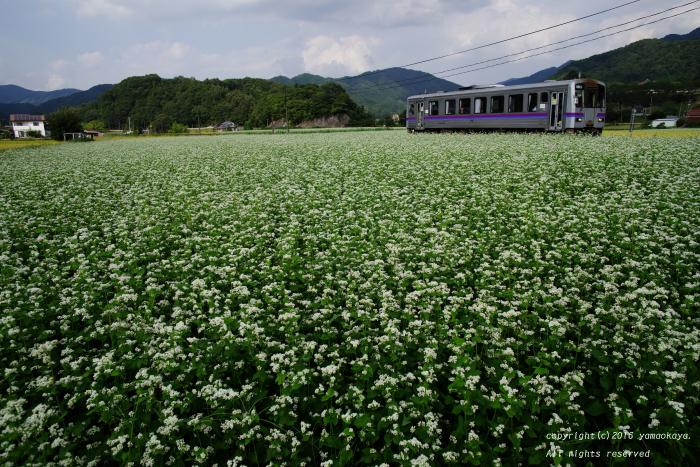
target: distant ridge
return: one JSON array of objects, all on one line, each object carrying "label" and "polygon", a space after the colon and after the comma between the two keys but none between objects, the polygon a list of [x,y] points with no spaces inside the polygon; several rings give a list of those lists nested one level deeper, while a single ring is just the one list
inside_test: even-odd
[{"label": "distant ridge", "polygon": [[550,76],[558,71],[572,62],[572,60],[570,60],[558,67],[551,67],[537,72],[529,76],[520,78],[512,78],[505,81],[500,82],[497,84],[509,85],[532,84],[541,82],[545,80]]},{"label": "distant ridge", "polygon": [[0,104],[17,104],[19,103],[35,105],[36,106],[53,99],[70,95],[82,90],[69,88],[52,91],[32,91],[19,86],[10,84],[11,85],[0,85]]},{"label": "distant ridge", "polygon": [[[74,107],[94,101],[102,94],[114,86],[111,84],[102,84],[93,87],[85,91],[74,92],[70,94],[54,98],[44,102],[39,105],[35,105],[28,103],[0,103],[0,117],[8,121],[10,114],[26,113],[27,114],[47,114],[53,112],[65,104]],[[4,86],[0,86],[2,88],[12,87],[33,93],[42,91],[29,91],[14,85],[8,85]]]},{"label": "distant ridge", "polygon": [[424,72],[396,67],[372,71],[355,76],[336,79],[324,77],[307,73],[290,78],[283,76],[276,76],[270,80],[290,86],[313,84],[321,85],[330,82],[335,82],[343,86],[354,101],[363,106],[372,114],[379,117],[399,113],[405,110],[407,97],[425,92],[448,91],[457,90],[461,85]]},{"label": "distant ridge", "polygon": [[682,35],[674,34],[670,34],[662,38],[665,41],[672,41],[687,40],[691,40],[700,39],[700,26],[692,31],[686,34]]},{"label": "distant ridge", "polygon": [[99,84],[85,91],[81,91],[76,93],[61,97],[56,98],[45,102],[37,107],[36,111],[44,114],[53,112],[58,109],[63,104],[75,107],[95,100],[106,91],[114,86],[113,84]]}]

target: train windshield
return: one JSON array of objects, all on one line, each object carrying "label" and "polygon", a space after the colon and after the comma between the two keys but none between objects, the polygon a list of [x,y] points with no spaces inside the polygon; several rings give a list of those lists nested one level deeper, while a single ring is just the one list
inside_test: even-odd
[{"label": "train windshield", "polygon": [[[589,108],[605,108],[605,100],[606,96],[605,87],[603,84],[596,84],[594,85],[588,84],[585,90],[584,97],[584,107]],[[577,94],[575,98],[577,99],[579,90],[577,88]]]}]

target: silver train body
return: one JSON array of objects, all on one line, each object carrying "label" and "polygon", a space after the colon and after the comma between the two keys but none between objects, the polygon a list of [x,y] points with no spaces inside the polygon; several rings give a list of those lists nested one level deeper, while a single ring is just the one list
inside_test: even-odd
[{"label": "silver train body", "polygon": [[604,83],[590,79],[574,79],[563,81],[546,81],[541,83],[509,86],[497,85],[469,86],[453,92],[442,92],[410,96],[407,100],[406,125],[409,132],[470,131],[504,130],[509,131],[586,132],[597,134],[601,133],[605,122],[605,103],[606,91]]}]

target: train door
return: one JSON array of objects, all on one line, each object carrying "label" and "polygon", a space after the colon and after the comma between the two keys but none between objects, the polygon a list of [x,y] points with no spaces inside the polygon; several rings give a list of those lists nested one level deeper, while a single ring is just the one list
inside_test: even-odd
[{"label": "train door", "polygon": [[552,92],[550,102],[550,119],[549,130],[554,131],[561,131],[562,127],[564,96],[564,92]]},{"label": "train door", "polygon": [[424,128],[424,119],[425,109],[424,102],[420,101],[422,102],[417,103],[416,127],[416,129],[423,130]]}]

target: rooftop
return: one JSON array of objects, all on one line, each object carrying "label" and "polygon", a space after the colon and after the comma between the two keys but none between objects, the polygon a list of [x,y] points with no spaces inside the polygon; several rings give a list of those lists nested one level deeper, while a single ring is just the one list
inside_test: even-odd
[{"label": "rooftop", "polygon": [[40,115],[18,114],[11,114],[10,117],[10,121],[15,121],[13,122],[22,121],[41,121],[45,120],[45,119],[44,115]]}]

